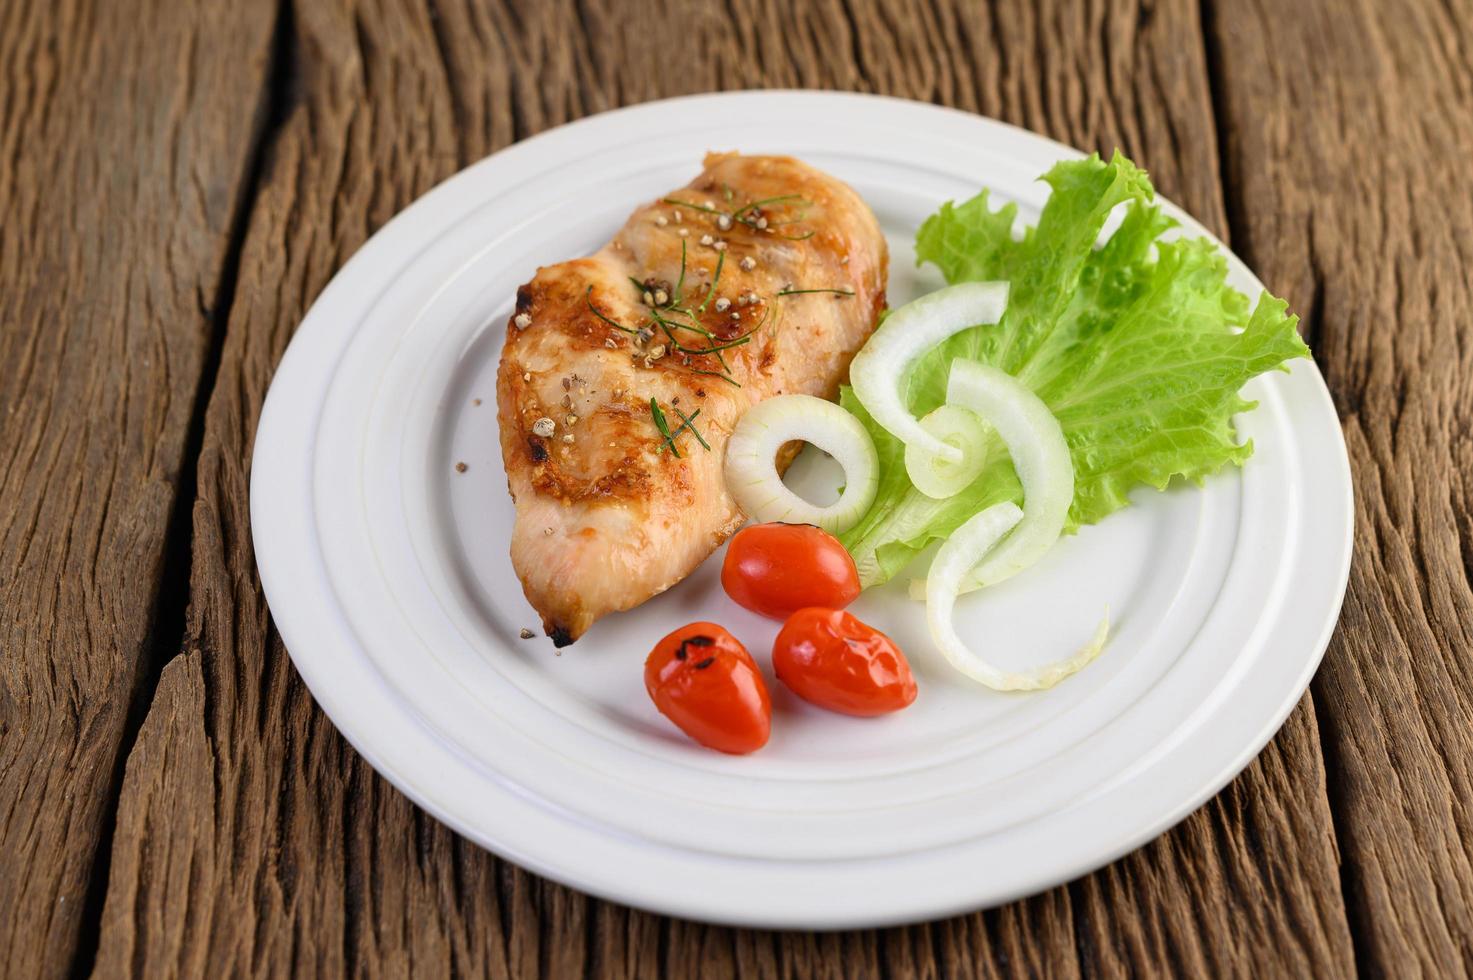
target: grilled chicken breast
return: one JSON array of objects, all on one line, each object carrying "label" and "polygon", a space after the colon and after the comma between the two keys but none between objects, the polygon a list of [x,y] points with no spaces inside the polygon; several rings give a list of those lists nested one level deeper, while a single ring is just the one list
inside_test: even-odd
[{"label": "grilled chicken breast", "polygon": [[683,579],[745,520],[723,485],[726,440],[747,406],[772,395],[795,392],[832,397],[884,306],[888,256],[875,216],[851,188],[791,157],[709,154],[703,172],[687,186],[637,210],[614,239],[592,256],[545,267],[519,289],[499,368],[497,392],[502,451],[516,513],[510,556],[528,597],[557,646],[574,642],[599,616],[636,606]]}]

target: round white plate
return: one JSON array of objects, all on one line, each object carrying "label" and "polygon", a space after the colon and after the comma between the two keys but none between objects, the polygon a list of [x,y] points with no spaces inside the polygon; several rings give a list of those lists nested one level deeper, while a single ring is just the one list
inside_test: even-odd
[{"label": "round white plate", "polygon": [[[864,595],[853,611],[893,635],[911,655],[922,693],[906,712],[864,721],[809,708],[774,682],[774,737],[761,753],[736,759],[694,747],[659,716],[642,689],[642,661],[655,638],[696,617],[722,621],[765,665],[776,626],[731,604],[717,584],[720,552],[680,586],[629,613],[609,617],[559,656],[546,638],[518,639],[536,620],[508,563],[512,511],[498,449],[493,381],[513,293],[540,265],[594,251],[636,206],[690,180],[707,148],[794,154],[851,183],[875,210],[892,243],[891,302],[899,304],[940,283],[913,264],[912,233],[939,204],[989,187],[1033,222],[1047,194],[1037,176],[1076,151],[988,119],[900,100],[825,93],[766,92],[690,97],[593,116],[506,149],[445,182],[389,223],[348,263],[315,303],[282,361],[262,413],[252,465],[253,540],[274,620],[313,695],[362,756],[416,802],[470,839],[548,877],[604,897],[678,916],[768,927],[845,927],[916,920],[1007,901],[1087,872],[1159,834],[1215,793],[1262,748],[1306,688],[1334,626],[1348,573],[1352,513],[1349,470],[1337,418],[1319,374],[1308,360],[1248,388],[1261,405],[1238,423],[1257,448],[1249,466],[1194,487],[1136,494],[1136,505],[1062,543],[1030,573],[960,603],[962,630],[1018,666],[1054,658],[1086,639],[1107,604],[1117,625],[1103,658],[1051,692],[1003,696],[952,673],[927,643],[922,606],[905,599],[902,580]],[[826,460],[803,458],[795,479],[817,489],[836,485]],[[1233,258],[1234,285],[1255,297],[1261,285]],[[1170,204],[1189,234],[1206,232]]]}]

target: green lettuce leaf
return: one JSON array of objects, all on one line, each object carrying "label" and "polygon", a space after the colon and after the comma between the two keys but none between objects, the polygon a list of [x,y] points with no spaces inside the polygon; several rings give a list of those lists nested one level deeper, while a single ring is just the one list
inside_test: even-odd
[{"label": "green lettuce leaf", "polygon": [[[1044,177],[1052,191],[1036,225],[1014,239],[1015,205],[991,210],[986,191],[961,205],[945,204],[917,233],[917,262],[932,261],[949,282],[1004,279],[1011,283],[1009,306],[1000,324],[965,330],[923,358],[908,378],[907,398],[918,416],[942,403],[951,361],[962,356],[1000,367],[1027,383],[1057,415],[1070,447],[1077,478],[1067,532],[1098,521],[1128,503],[1127,492],[1142,483],[1162,490],[1174,479],[1200,480],[1228,464],[1241,464],[1252,452],[1251,443],[1238,444],[1232,416],[1254,407],[1237,393],[1250,378],[1309,353],[1284,302],[1264,293],[1250,312],[1248,299],[1226,284],[1227,262],[1213,243],[1200,239],[1159,240],[1175,223],[1151,203],[1155,194],[1146,174],[1118,153],[1107,164],[1098,157],[1058,164]],[[940,502],[913,489],[904,473],[903,446],[871,420],[847,388],[840,401],[866,424],[880,453],[883,474],[876,502],[860,524],[842,536],[868,586],[892,578],[933,540],[944,538],[981,509],[1005,500],[1022,501],[1021,488],[1003,447],[995,442],[981,476],[964,492]],[[1096,246],[1110,213],[1123,205],[1123,221],[1101,248]]]}]

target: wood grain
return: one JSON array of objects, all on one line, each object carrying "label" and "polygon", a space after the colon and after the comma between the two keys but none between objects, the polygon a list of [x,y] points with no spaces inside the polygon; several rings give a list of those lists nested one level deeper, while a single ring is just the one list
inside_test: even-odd
[{"label": "wood grain", "polygon": [[798,85],[877,91],[957,105],[1023,124],[1086,148],[1119,146],[1151,168],[1161,188],[1219,231],[1227,231],[1202,23],[1193,3],[897,4],[821,0],[794,10],[776,0],[733,0],[728,5],[442,2],[427,10],[411,0],[304,1],[294,6],[295,70],[300,101],[275,138],[253,212],[199,464],[187,635],[182,653],[167,666],[126,771],[97,961],[99,974],[365,974],[815,976],[1199,973],[1343,975],[1354,970],[1312,703],[1307,699],[1262,758],[1209,806],[1161,840],[1090,878],[1003,909],[905,929],[818,936],[737,931],[667,920],[584,898],[487,856],[426,817],[364,765],[311,703],[274,632],[255,576],[246,501],[250,439],[272,369],[311,298],[369,233],[435,181],[483,154],[548,126],[617,104],[716,88]]},{"label": "wood grain", "polygon": [[74,960],[93,861],[108,834],[130,708],[149,668],[172,510],[186,464],[186,437],[199,400],[235,222],[255,145],[275,10],[258,3],[0,4],[0,414],[0,822],[0,976],[61,975]]},{"label": "wood grain", "polygon": [[[1345,864],[1345,894],[1360,959],[1371,972],[1465,975],[1473,963],[1473,593],[1468,576],[1473,569],[1473,438],[1473,349],[1469,342],[1473,303],[1473,201],[1468,192],[1468,161],[1473,154],[1473,7],[1465,2],[1434,4],[1390,0],[1329,5],[1287,20],[1272,3],[1235,5],[1217,16],[1225,128],[1234,151],[1228,177],[1242,189],[1239,245],[1272,287],[1297,297],[1343,418],[1357,489],[1355,560],[1342,623],[1314,686],[1331,773],[1330,796]],[[1354,67],[1327,74],[1326,63]]]}]

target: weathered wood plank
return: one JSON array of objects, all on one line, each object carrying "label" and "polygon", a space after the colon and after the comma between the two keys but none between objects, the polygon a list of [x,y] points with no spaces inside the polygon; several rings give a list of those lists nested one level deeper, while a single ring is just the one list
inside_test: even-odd
[{"label": "weathered wood plank", "polygon": [[0,3],[0,538],[0,976],[44,976],[65,973],[76,952],[85,894],[116,794],[118,758],[130,710],[147,667],[172,507],[181,484],[187,431],[195,414],[229,243],[257,133],[276,8],[265,3],[74,3]]},{"label": "weathered wood plank", "polygon": [[590,900],[487,857],[417,811],[359,760],[309,701],[269,623],[249,544],[245,487],[251,435],[270,373],[307,304],[366,235],[441,175],[532,131],[615,104],[714,88],[796,85],[857,88],[945,102],[1007,118],[1085,147],[1122,147],[1152,168],[1161,187],[1221,232],[1226,228],[1198,7],[1177,1],[1141,13],[1134,4],[901,5],[823,0],[794,11],[776,0],[735,0],[726,6],[552,2],[512,9],[496,3],[439,3],[428,13],[409,0],[341,0],[297,5],[303,103],[277,140],[243,254],[240,291],[230,324],[199,471],[189,645],[164,672],[157,699],[128,768],[99,957],[99,972],[152,974],[179,964],[205,964],[211,972],[462,972],[500,976],[543,974],[812,976],[1135,973],[1165,969],[1224,973],[1349,972],[1352,967],[1312,707],[1307,700],[1269,750],[1226,793],[1167,837],[1090,879],[1002,909],[907,929],[828,935],[791,935],[721,929],[668,920]]},{"label": "weathered wood plank", "polygon": [[1357,488],[1355,559],[1343,622],[1314,686],[1331,773],[1330,794],[1344,856],[1346,899],[1362,963],[1375,973],[1466,974],[1473,963],[1473,595],[1468,575],[1473,567],[1473,445],[1467,420],[1473,415],[1473,275],[1473,208],[1466,163],[1473,155],[1473,4],[1363,1],[1300,4],[1291,18],[1272,2],[1223,5],[1212,26],[1223,82],[1225,145],[1241,218],[1239,243],[1273,287],[1297,297],[1314,335],[1316,355],[1331,384],[1344,422]]}]

